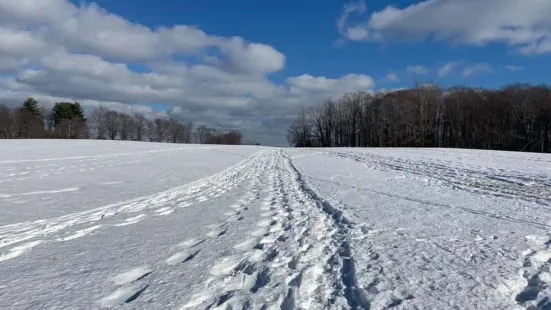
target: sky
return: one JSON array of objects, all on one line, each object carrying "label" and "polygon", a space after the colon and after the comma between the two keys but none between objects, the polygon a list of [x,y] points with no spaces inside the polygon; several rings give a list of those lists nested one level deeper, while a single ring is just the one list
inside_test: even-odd
[{"label": "sky", "polygon": [[517,82],[538,84],[550,82],[551,60],[551,0],[522,0],[330,1],[176,0],[99,0],[95,1],[45,0],[1,0],[0,5],[0,102],[15,106],[31,95],[47,107],[58,101],[79,101],[88,112],[101,105],[125,113],[143,113],[150,117],[172,117],[225,130],[240,129],[247,141],[279,146],[286,144],[286,130],[299,108],[358,90],[373,92],[410,87],[415,81],[436,83],[443,87],[459,85],[494,88]]}]

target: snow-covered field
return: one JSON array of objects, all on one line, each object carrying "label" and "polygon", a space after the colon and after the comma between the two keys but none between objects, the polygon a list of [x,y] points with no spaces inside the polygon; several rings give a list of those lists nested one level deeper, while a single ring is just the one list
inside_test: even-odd
[{"label": "snow-covered field", "polygon": [[259,309],[551,309],[551,155],[445,149],[285,149],[239,146],[205,146],[103,141],[0,140],[0,308],[15,309]]}]

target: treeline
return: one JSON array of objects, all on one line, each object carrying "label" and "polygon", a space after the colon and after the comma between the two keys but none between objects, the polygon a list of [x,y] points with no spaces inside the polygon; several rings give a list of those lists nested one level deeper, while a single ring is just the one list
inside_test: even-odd
[{"label": "treeline", "polygon": [[94,110],[86,118],[84,110],[78,102],[58,102],[49,110],[39,106],[37,100],[29,98],[16,108],[10,108],[5,105],[0,105],[0,139],[38,139],[42,138],[75,139],[99,139],[145,141],[173,143],[230,144],[242,144],[242,136],[239,131],[221,132],[203,125],[198,127],[195,132],[191,122],[183,122],[172,118],[168,119],[162,118],[148,119],[145,115],[138,113],[131,115],[114,111],[104,107],[100,107]]},{"label": "treeline", "polygon": [[456,87],[444,89],[434,85],[417,85],[410,89],[384,93],[372,94],[365,92],[358,92],[347,94],[337,99],[329,99],[308,109],[302,108],[288,130],[287,140],[291,146],[302,147],[446,147],[541,152],[549,152],[551,136],[551,90],[549,86],[521,84],[513,84],[498,90],[477,89],[466,87]]}]

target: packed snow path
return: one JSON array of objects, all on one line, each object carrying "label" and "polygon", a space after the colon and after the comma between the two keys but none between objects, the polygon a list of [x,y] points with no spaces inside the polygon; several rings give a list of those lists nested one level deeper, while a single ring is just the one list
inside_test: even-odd
[{"label": "packed snow path", "polygon": [[43,308],[48,309],[434,309],[551,309],[551,219],[550,156],[461,150],[313,149],[278,149],[246,147],[163,146],[156,144],[117,144],[118,152],[93,151],[86,146],[105,146],[107,142],[64,142],[68,145],[85,143],[69,156],[40,155],[24,158],[0,157],[0,179],[10,180],[0,184],[0,308],[15,309]]}]

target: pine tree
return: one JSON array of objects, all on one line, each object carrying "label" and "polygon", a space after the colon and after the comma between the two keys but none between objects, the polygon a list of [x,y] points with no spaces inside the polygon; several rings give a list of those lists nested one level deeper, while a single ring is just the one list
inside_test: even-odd
[{"label": "pine tree", "polygon": [[84,116],[84,110],[78,102],[74,102],[71,106],[72,112],[74,117],[78,117],[85,121],[86,121],[86,118]]},{"label": "pine tree", "polygon": [[34,98],[30,97],[29,96],[22,104],[19,109],[21,113],[28,113],[33,116],[37,116],[37,117],[41,115],[41,111],[38,105],[38,103]]},{"label": "pine tree", "polygon": [[57,102],[52,109],[52,117],[54,121],[56,133],[57,137],[72,138],[77,138],[82,135],[86,128],[86,120],[84,117],[84,111],[78,102],[73,103],[67,102]]},{"label": "pine tree", "polygon": [[43,137],[45,133],[44,122],[42,115],[42,109],[38,106],[38,102],[34,98],[30,97],[22,103],[18,110],[19,126],[19,138],[36,138]]}]

